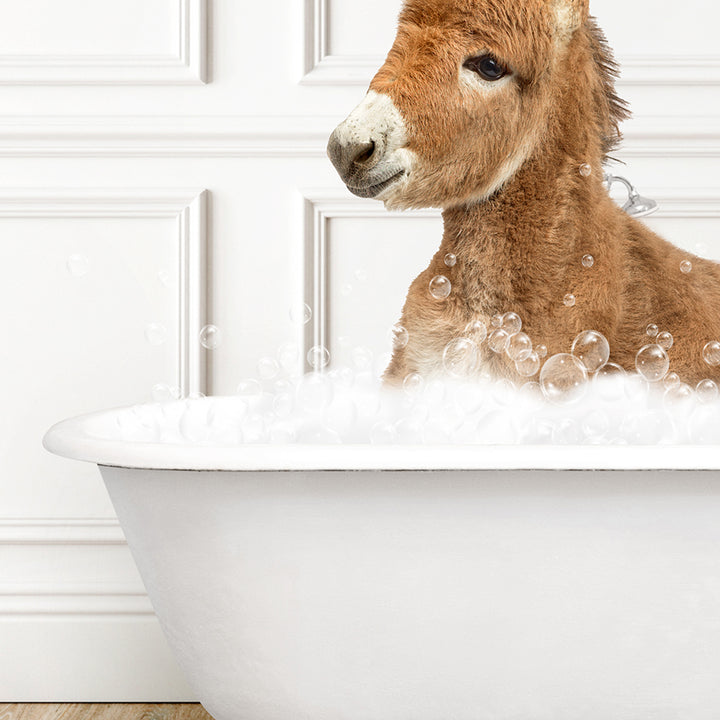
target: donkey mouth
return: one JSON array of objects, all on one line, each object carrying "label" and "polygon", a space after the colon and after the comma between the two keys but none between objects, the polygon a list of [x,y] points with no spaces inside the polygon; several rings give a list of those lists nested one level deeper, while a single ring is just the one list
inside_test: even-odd
[{"label": "donkey mouth", "polygon": [[390,177],[378,183],[359,186],[347,184],[348,189],[355,195],[362,198],[376,198],[381,192],[401,178],[405,173],[405,171],[401,169]]}]

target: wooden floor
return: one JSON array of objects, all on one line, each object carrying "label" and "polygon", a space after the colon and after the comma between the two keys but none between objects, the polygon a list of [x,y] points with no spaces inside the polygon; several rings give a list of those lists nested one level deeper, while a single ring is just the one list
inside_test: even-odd
[{"label": "wooden floor", "polygon": [[6,704],[0,703],[0,720],[201,720],[213,720],[200,704],[192,703],[171,704],[97,703],[22,703]]}]

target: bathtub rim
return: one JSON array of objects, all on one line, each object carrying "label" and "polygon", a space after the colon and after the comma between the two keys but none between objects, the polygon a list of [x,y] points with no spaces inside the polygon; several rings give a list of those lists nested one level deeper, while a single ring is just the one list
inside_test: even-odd
[{"label": "bathtub rim", "polygon": [[44,435],[42,442],[45,449],[62,457],[109,466],[144,469],[201,471],[425,471],[462,470],[473,471],[552,470],[563,471],[586,470],[614,471],[659,470],[720,470],[720,448],[714,445],[641,445],[633,446],[611,445],[391,445],[251,444],[236,446],[224,446],[209,444],[186,444],[152,443],[96,437],[87,431],[88,424],[126,409],[116,408],[72,417],[54,424]]}]

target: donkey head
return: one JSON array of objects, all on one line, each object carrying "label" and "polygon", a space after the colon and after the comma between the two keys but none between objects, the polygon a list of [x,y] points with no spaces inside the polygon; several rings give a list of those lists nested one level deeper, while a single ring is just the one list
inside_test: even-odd
[{"label": "donkey head", "polygon": [[487,199],[509,181],[542,141],[557,107],[558,86],[583,80],[568,76],[568,47],[588,18],[587,0],[406,0],[399,18],[397,36],[385,62],[372,81],[366,97],[334,131],[328,143],[328,155],[351,192],[359,196],[378,198],[389,208],[445,207]]}]

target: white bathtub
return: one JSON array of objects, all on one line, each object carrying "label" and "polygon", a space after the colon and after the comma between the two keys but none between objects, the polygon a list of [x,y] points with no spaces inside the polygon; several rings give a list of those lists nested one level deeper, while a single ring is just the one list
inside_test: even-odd
[{"label": "white bathtub", "polygon": [[714,720],[720,716],[720,456],[716,448],[247,446],[243,448],[164,445],[113,440],[113,411],[61,422],[47,433],[44,446],[59,455],[97,462],[162,627],[198,698],[218,720]]}]

